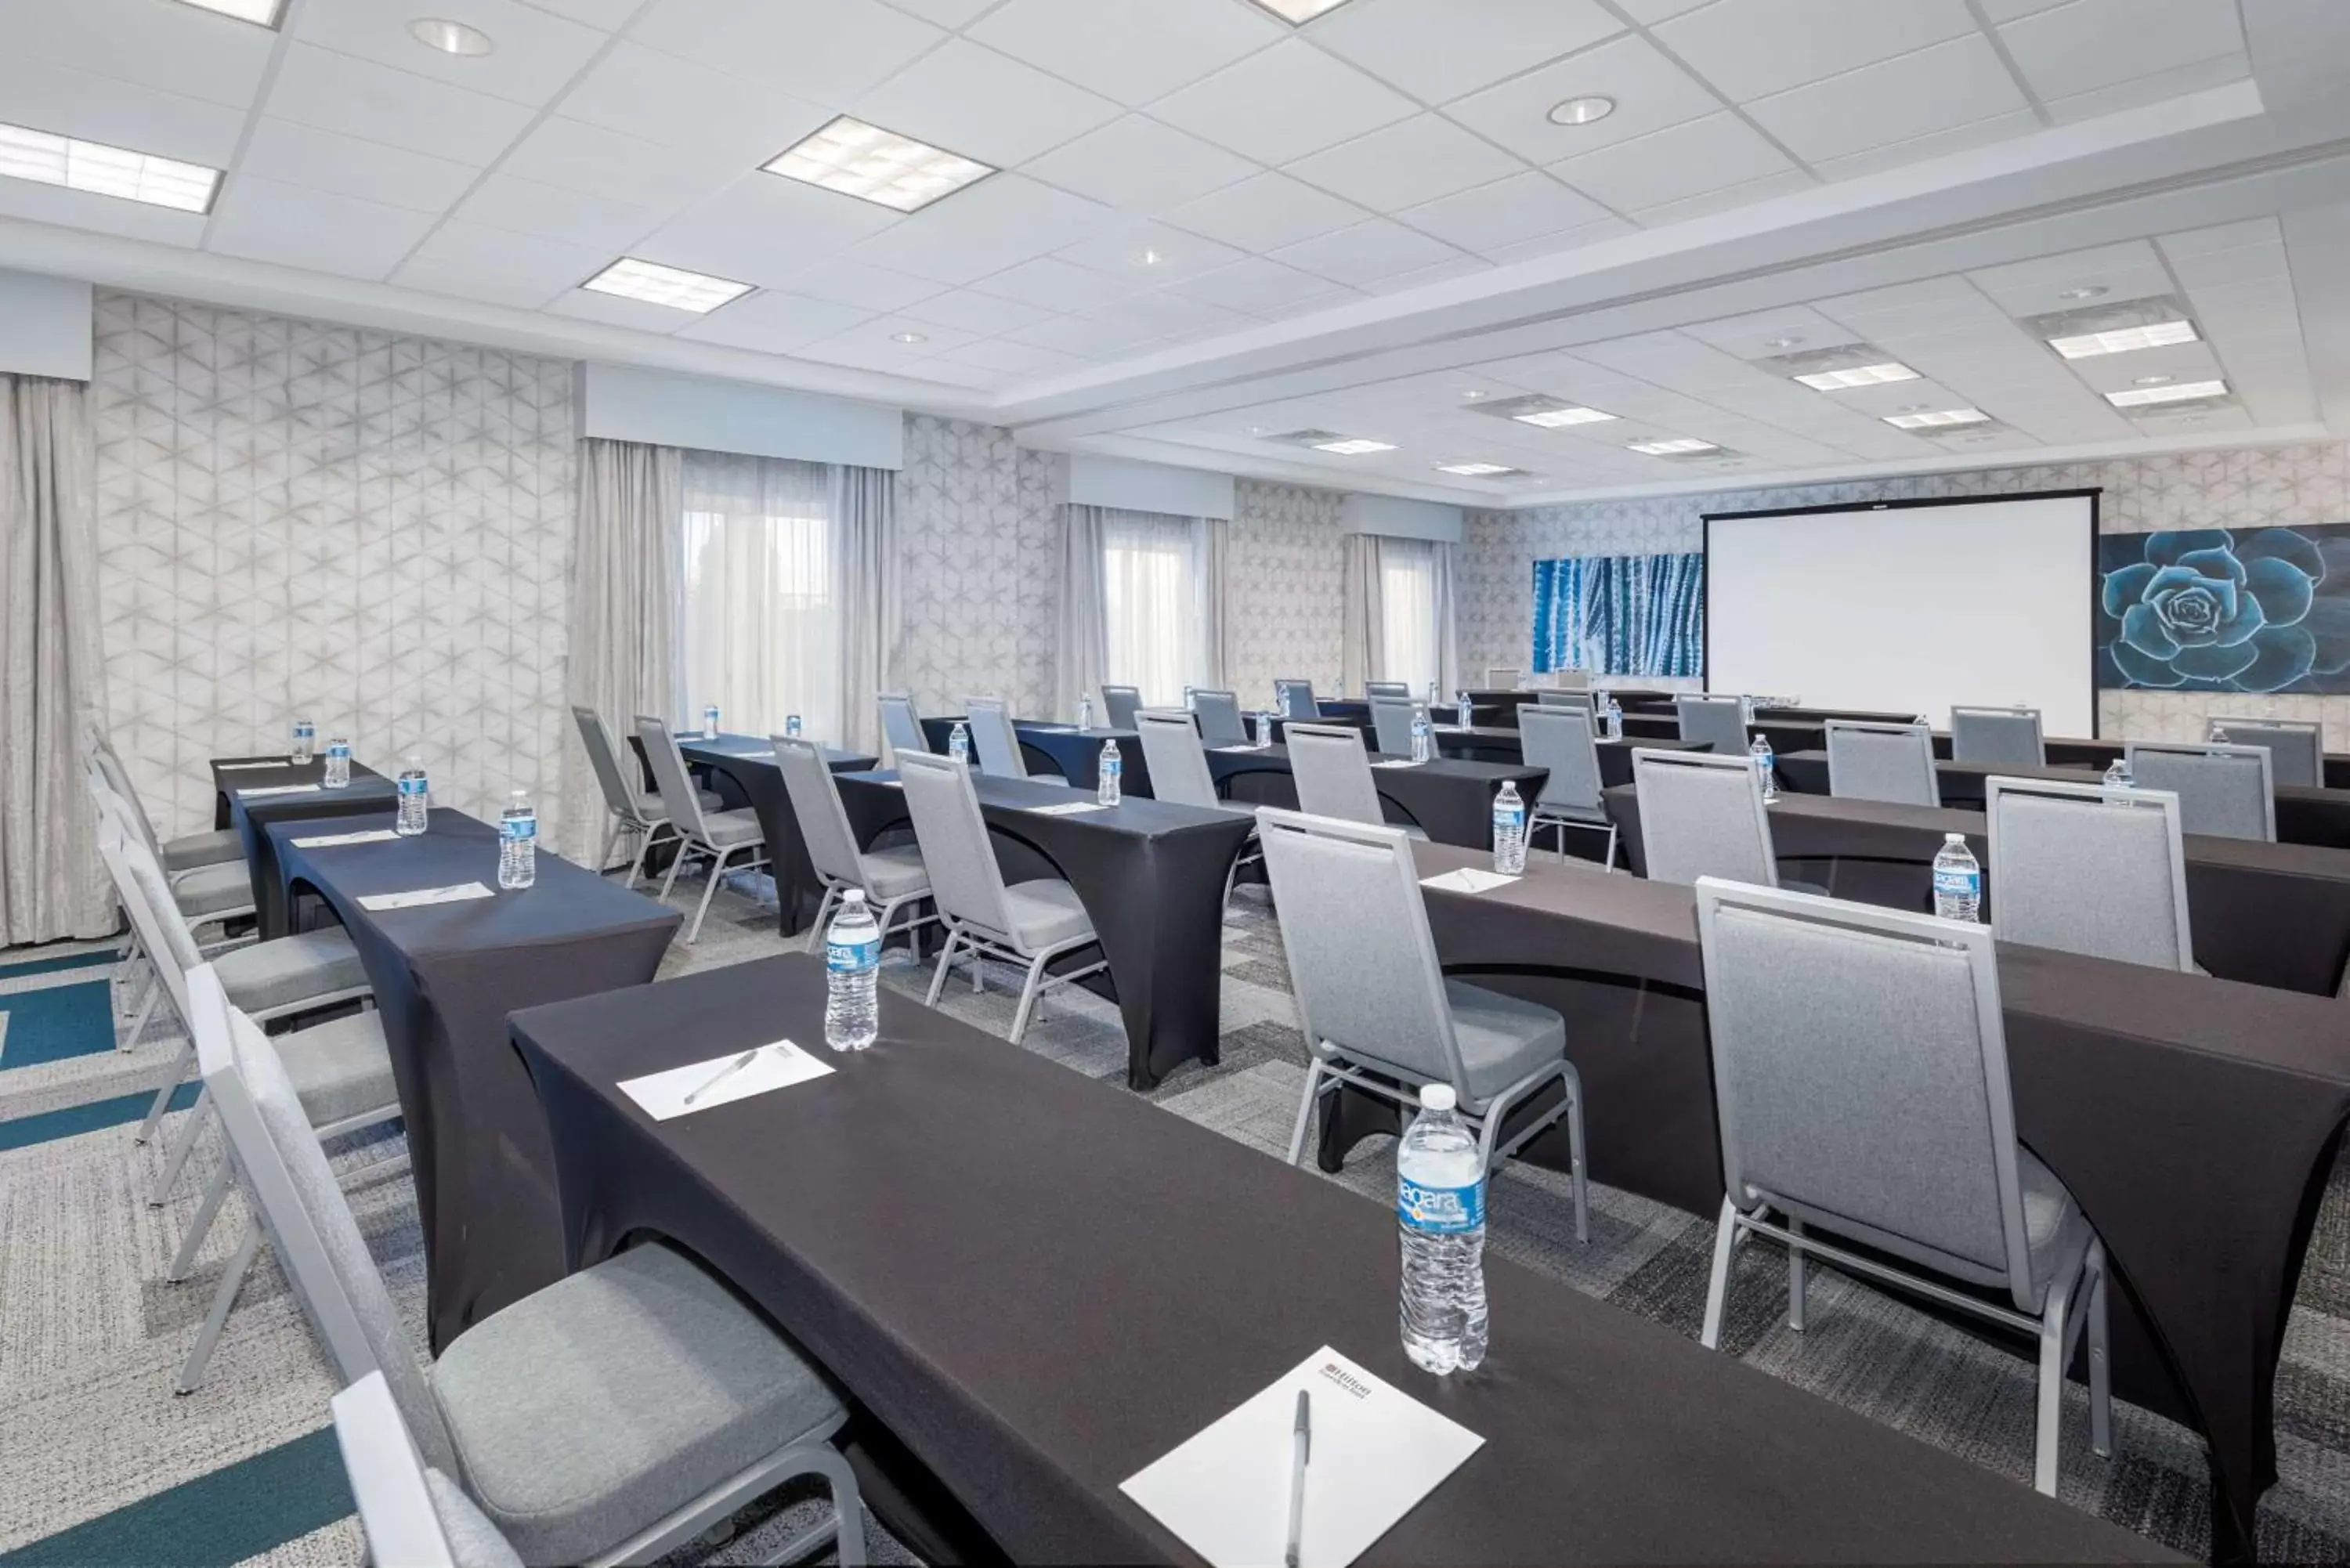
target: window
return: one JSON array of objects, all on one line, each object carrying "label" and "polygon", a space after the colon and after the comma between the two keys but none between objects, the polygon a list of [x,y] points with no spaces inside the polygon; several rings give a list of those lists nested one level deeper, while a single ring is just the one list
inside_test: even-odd
[{"label": "window", "polygon": [[1105,510],[1102,522],[1106,680],[1138,687],[1147,706],[1178,706],[1186,686],[1204,685],[1205,572],[1201,561],[1202,527],[1196,520],[1149,513]]},{"label": "window", "polygon": [[1386,679],[1405,682],[1415,697],[1421,696],[1440,679],[1435,546],[1426,542],[1386,538],[1379,541],[1378,554],[1383,628],[1382,665]]},{"label": "window", "polygon": [[684,600],[681,629],[681,673],[693,722],[704,705],[716,703],[728,731],[754,734],[781,733],[789,714],[801,716],[807,738],[837,742],[839,737],[837,635],[828,480],[823,465],[695,452],[686,455],[683,481]]}]

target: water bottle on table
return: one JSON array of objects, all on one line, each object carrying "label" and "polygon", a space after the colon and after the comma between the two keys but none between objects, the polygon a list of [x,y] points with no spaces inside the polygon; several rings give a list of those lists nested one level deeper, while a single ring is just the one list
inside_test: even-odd
[{"label": "water bottle on table", "polygon": [[1093,729],[1093,709],[1090,697],[1083,697],[1080,701],[1077,712],[1076,726],[1080,732]]},{"label": "water bottle on table", "polygon": [[1402,1269],[1399,1321],[1404,1350],[1416,1366],[1437,1376],[1476,1369],[1485,1355],[1488,1337],[1488,1314],[1482,1264],[1484,1232],[1484,1176],[1475,1138],[1456,1113],[1456,1091],[1449,1085],[1430,1085],[1419,1090],[1420,1110],[1398,1145],[1399,1212]]},{"label": "water bottle on table", "polygon": [[840,909],[826,932],[827,997],[825,1023],[826,1044],[836,1052],[864,1050],[872,1044],[878,1033],[878,976],[882,941],[881,932],[869,909],[863,890],[852,888],[845,892]]},{"label": "water bottle on table", "polygon": [[315,729],[312,720],[297,719],[292,725],[290,760],[296,764],[306,764],[312,760],[314,751]]},{"label": "water bottle on table", "polygon": [[1778,796],[1775,782],[1775,759],[1773,748],[1766,735],[1758,732],[1752,737],[1749,751],[1750,759],[1762,784],[1762,797],[1766,804],[1776,801]]},{"label": "water bottle on table", "polygon": [[1523,874],[1525,863],[1526,808],[1513,781],[1504,780],[1496,796],[1492,814],[1494,871],[1499,874],[1515,876]]},{"label": "water bottle on table", "polygon": [[1414,710],[1410,731],[1410,760],[1416,763],[1430,762],[1433,753],[1432,730],[1426,707],[1418,707]]},{"label": "water bottle on table", "polygon": [[1981,896],[1981,868],[1961,834],[1950,833],[1932,864],[1932,882],[1935,914],[1940,919],[1970,922],[1978,921]]},{"label": "water bottle on table", "polygon": [[1275,731],[1274,723],[1275,716],[1270,710],[1260,711],[1256,716],[1256,743],[1261,746],[1269,747],[1274,743]]},{"label": "water bottle on table", "polygon": [[702,711],[702,734],[705,739],[716,739],[720,734],[720,709],[714,704],[707,704]]},{"label": "water bottle on table", "polygon": [[1611,694],[1606,702],[1605,732],[1608,739],[1621,739],[1623,735],[1624,714],[1619,701]]},{"label": "water bottle on table", "polygon": [[802,737],[803,722],[800,715],[793,713],[787,715],[785,729],[785,738],[795,739]]},{"label": "water bottle on table", "polygon": [[347,737],[334,736],[328,742],[324,762],[323,786],[331,789],[348,788],[350,774],[350,747]]},{"label": "water bottle on table", "polygon": [[1459,728],[1466,730],[1473,726],[1473,706],[1466,690],[1458,692],[1456,698],[1456,722]]},{"label": "water bottle on table", "polygon": [[1116,806],[1121,802],[1123,754],[1115,739],[1105,741],[1097,764],[1097,804],[1103,806]]},{"label": "water bottle on table", "polygon": [[2134,775],[2126,758],[2117,755],[2109,765],[2103,776],[2103,786],[2108,789],[2126,789],[2135,788]]},{"label": "water bottle on table", "polygon": [[500,856],[498,886],[508,890],[529,888],[535,882],[535,857],[537,821],[535,809],[527,791],[517,789],[512,791],[500,821]]},{"label": "water bottle on table", "polygon": [[954,762],[968,764],[970,743],[969,733],[965,722],[959,720],[953,724],[949,742],[949,754]]}]

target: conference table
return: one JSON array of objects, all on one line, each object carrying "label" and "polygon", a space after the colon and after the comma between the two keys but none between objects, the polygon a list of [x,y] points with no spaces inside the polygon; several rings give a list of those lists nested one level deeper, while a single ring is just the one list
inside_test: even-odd
[{"label": "conference table", "polygon": [[[2002,943],[1998,961],[2018,1137],[2065,1181],[2105,1241],[2124,1289],[2113,1294],[2115,1391],[2132,1401],[2178,1416],[2209,1439],[2215,1488],[2214,1528],[2222,1558],[2248,1550],[2255,1498],[2276,1477],[2271,1386],[2312,1226],[2350,1105],[2350,1011],[2331,998]],[[1692,888],[1535,858],[1520,879],[1481,895],[1426,889],[1430,930],[1445,972],[1557,1009],[1569,1020],[1569,1051],[1583,1085],[1588,1178],[1712,1220],[1724,1195]],[[1349,1090],[1324,1112],[1319,1159],[1330,1170],[1359,1137],[1395,1129],[1392,1106]],[[1449,846],[1413,846],[1423,877],[1490,862]],[[1529,1146],[1528,1158],[1566,1170],[1566,1140],[1554,1130]]]},{"label": "conference table", "polygon": [[[1467,728],[1440,724],[1431,727],[1440,754],[1468,760],[1522,764],[1523,758],[1523,729],[1483,726]],[[1603,783],[1612,784],[1632,782],[1631,753],[1635,748],[1679,752],[1711,752],[1712,742],[1659,738],[1631,739],[1594,738]]]},{"label": "conference table", "polygon": [[347,787],[325,788],[323,754],[304,764],[278,756],[218,758],[210,763],[215,787],[214,828],[237,830],[252,881],[257,930],[261,940],[285,936],[289,929],[274,843],[264,831],[269,824],[321,819],[390,809],[396,803],[395,782],[354,761]]},{"label": "conference table", "polygon": [[[813,866],[770,738],[723,733],[715,737],[679,738],[679,751],[689,765],[711,774],[723,799],[737,793],[759,819],[780,906],[779,932],[787,938],[802,931],[822,895],[823,885]],[[825,746],[826,762],[835,773],[870,770],[879,763],[879,756]]]},{"label": "conference table", "polygon": [[[1219,1061],[1222,910],[1226,877],[1255,824],[1246,813],[1128,797],[1114,807],[1055,815],[1037,809],[1092,801],[1092,794],[1056,784],[972,773],[972,780],[1006,884],[1039,877],[1064,877],[1077,893],[1096,929],[1107,972],[1079,982],[1112,996],[1120,1009],[1129,1045],[1128,1084],[1148,1090],[1178,1064],[1195,1057],[1211,1065]],[[837,775],[852,835],[860,846],[870,846],[883,833],[910,825],[903,789],[891,772],[847,772]],[[1060,971],[1080,967],[1087,961],[1084,949],[1055,961]]]},{"label": "conference table", "polygon": [[[1190,1549],[1120,1491],[1118,1484],[1326,1345],[1482,1437],[1482,1447],[1370,1548],[1363,1563],[2178,1560],[2148,1542],[1702,1347],[1684,1335],[1546,1279],[1488,1249],[1491,1353],[1478,1375],[1439,1381],[1411,1366],[1398,1344],[1394,1210],[887,992],[873,1048],[837,1056],[820,1045],[825,972],[813,958],[785,956],[516,1014],[511,1026],[545,1108],[561,1182],[563,1242],[574,1268],[591,1266],[641,1235],[666,1238],[721,1273],[789,1334],[1014,1562],[1197,1563]],[[810,1047],[834,1072],[798,1085],[655,1123],[616,1085],[620,1079],[722,1058],[781,1036]],[[1266,1561],[1277,1561],[1280,1521],[1267,1519]]]},{"label": "conference table", "polygon": [[[1491,848],[1492,803],[1503,783],[1512,783],[1529,808],[1547,776],[1547,769],[1510,763],[1470,761],[1441,756],[1421,763],[1370,753],[1370,777],[1390,820],[1419,827],[1433,840],[1464,846]],[[1295,810],[1299,803],[1285,744],[1268,746],[1210,747],[1205,753],[1211,774],[1220,791],[1236,805],[1269,805]]]},{"label": "conference table", "polygon": [[[436,1354],[470,1325],[566,1274],[546,1125],[505,1031],[510,1011],[650,981],[681,919],[681,913],[540,847],[532,888],[497,890],[499,838],[494,826],[446,807],[432,809],[424,835],[369,843],[303,846],[298,838],[390,829],[392,812],[268,824],[262,831],[280,873],[284,903],[298,929],[339,919],[363,961],[390,1049],[411,1154],[427,1268],[426,1326]],[[369,910],[362,898],[480,882],[491,896],[390,910]]]},{"label": "conference table", "polygon": [[[1136,730],[1098,726],[1085,728],[1046,721],[1014,720],[1014,730],[1024,754],[1024,763],[1032,773],[1049,772],[1060,774],[1072,785],[1090,792],[1097,787],[1100,753],[1105,742],[1116,742],[1122,758],[1121,788],[1124,794],[1149,795],[1148,765]],[[949,753],[952,728],[967,719],[954,715],[921,719],[921,728],[933,753]],[[974,766],[978,765],[979,753],[974,740],[969,753]]]}]

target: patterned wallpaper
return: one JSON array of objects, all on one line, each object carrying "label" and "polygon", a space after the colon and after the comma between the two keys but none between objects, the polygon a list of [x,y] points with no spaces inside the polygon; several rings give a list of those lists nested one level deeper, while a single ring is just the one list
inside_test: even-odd
[{"label": "patterned wallpaper", "polygon": [[283,750],[295,714],[349,737],[359,760],[389,772],[412,749],[432,773],[436,800],[484,815],[516,784],[536,791],[543,818],[558,821],[566,585],[574,511],[570,366],[562,361],[140,296],[101,292],[97,302],[93,421],[97,438],[101,622],[110,730],[161,830],[172,834],[211,826],[210,757]]},{"label": "patterned wallpaper", "polygon": [[[1702,547],[1701,513],[1899,499],[2100,487],[2100,525],[2106,532],[2142,532],[2187,527],[2244,527],[2350,521],[2350,445],[2328,444],[2263,449],[2243,449],[1813,486],[1654,498],[1469,514],[1457,607],[1464,667],[1525,662],[1531,648],[1533,561],[1565,555],[1688,551]],[[2106,735],[2151,739],[2199,739],[2207,712],[2245,710],[2244,697],[2147,691],[2100,691],[2100,727]],[[2350,697],[2286,696],[2272,701],[2277,716],[2324,722],[2329,750],[2350,749]]]},{"label": "patterned wallpaper", "polygon": [[1241,480],[1236,484],[1235,514],[1230,535],[1226,678],[1245,709],[1272,704],[1274,680],[1296,677],[1310,679],[1320,692],[1338,691],[1342,637],[1341,587],[1343,551],[1339,493]]}]

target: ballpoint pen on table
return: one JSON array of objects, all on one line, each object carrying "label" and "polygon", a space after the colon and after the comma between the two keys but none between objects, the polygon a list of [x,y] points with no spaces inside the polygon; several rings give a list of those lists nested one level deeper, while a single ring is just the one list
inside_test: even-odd
[{"label": "ballpoint pen on table", "polygon": [[1284,1568],[1299,1568],[1305,1477],[1311,1445],[1310,1394],[1301,1388],[1297,1397],[1293,1431],[1293,1467],[1291,1480]]},{"label": "ballpoint pen on table", "polygon": [[767,1047],[761,1045],[743,1052],[696,1087],[684,1096],[681,1104],[691,1106],[700,1096],[752,1063]]}]

